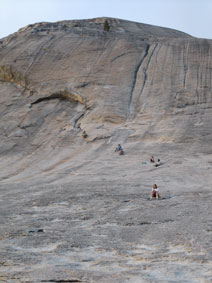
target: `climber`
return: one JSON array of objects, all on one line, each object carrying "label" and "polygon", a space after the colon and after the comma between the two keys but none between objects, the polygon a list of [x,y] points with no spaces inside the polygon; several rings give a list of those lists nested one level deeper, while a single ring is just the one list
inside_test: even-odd
[{"label": "climber", "polygon": [[155,167],[157,167],[161,165],[160,159],[158,159],[157,164],[156,162]]},{"label": "climber", "polygon": [[115,152],[119,151],[123,151],[122,147],[119,143],[115,150]]},{"label": "climber", "polygon": [[154,156],[152,156],[150,160],[151,164],[152,163],[156,162],[154,160]]},{"label": "climber", "polygon": [[153,197],[156,197],[157,200],[160,196],[159,197],[159,192],[158,188],[156,184],[154,184],[152,190],[150,197],[150,199],[151,201]]},{"label": "climber", "polygon": [[124,155],[124,152],[122,148],[119,152],[119,155]]}]

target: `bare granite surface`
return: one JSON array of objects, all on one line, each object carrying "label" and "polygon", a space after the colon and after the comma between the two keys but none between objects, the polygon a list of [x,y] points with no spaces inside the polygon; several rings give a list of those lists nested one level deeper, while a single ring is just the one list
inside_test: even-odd
[{"label": "bare granite surface", "polygon": [[[116,19],[108,18],[110,29],[104,32],[105,17],[97,19],[42,23],[30,25],[7,37],[0,40],[0,274],[0,282],[112,282],[148,283],[159,282],[206,283],[212,281],[212,129],[212,41],[193,37],[179,31]],[[161,199],[149,201],[149,197],[153,183],[158,185]],[[161,165],[157,167],[149,161],[152,155],[161,160]],[[114,150],[119,143],[123,146],[125,154],[121,155]]]}]

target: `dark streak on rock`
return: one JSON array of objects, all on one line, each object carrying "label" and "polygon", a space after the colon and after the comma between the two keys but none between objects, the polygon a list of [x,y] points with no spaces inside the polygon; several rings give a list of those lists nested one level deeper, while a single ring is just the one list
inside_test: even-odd
[{"label": "dark streak on rock", "polygon": [[110,63],[112,63],[119,58],[128,54],[132,52],[126,52],[124,53],[123,53],[117,56],[112,59],[111,59]]},{"label": "dark streak on rock", "polygon": [[149,48],[150,47],[147,43],[146,49],[144,55],[140,60],[136,66],[134,72],[133,78],[132,85],[129,95],[128,111],[128,117],[130,113],[130,107],[132,100],[132,98],[135,86],[136,85],[137,75],[142,63],[148,54]]},{"label": "dark streak on rock", "polygon": [[90,141],[88,142],[93,142],[99,140],[106,139],[111,137],[111,134],[103,136],[99,136],[95,137]]},{"label": "dark streak on rock", "polygon": [[84,88],[90,84],[90,82],[85,82],[81,83],[81,84],[76,86],[76,88]]},{"label": "dark streak on rock", "polygon": [[138,98],[138,101],[142,93],[145,86],[146,81],[147,77],[147,70],[150,63],[150,61],[156,48],[158,45],[157,43],[156,43],[153,49],[151,54],[150,55],[145,68],[143,68],[144,79],[142,85]]},{"label": "dark streak on rock", "polygon": [[49,280],[41,280],[41,282],[48,282],[63,283],[68,282],[72,283],[83,282],[83,281],[76,279],[62,280],[51,279]]},{"label": "dark streak on rock", "polygon": [[183,89],[185,89],[186,84],[186,80],[188,68],[186,63],[185,62],[185,49],[183,52],[183,62],[184,72],[183,85]]},{"label": "dark streak on rock", "polygon": [[36,100],[30,104],[33,105],[39,103],[43,101],[46,101],[54,99],[62,99],[67,100],[73,102],[78,102],[82,103],[82,98],[78,95],[73,94],[66,91],[61,91],[54,93],[48,96],[41,97]]},{"label": "dark streak on rock", "polygon": [[74,122],[74,128],[80,128],[80,125],[77,125],[77,124],[82,117],[84,117],[85,113],[83,113],[79,114],[79,115]]}]

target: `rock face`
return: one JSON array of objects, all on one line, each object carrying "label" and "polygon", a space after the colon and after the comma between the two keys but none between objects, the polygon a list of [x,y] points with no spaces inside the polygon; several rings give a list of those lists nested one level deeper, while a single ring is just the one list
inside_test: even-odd
[{"label": "rock face", "polygon": [[[64,282],[88,282],[153,282],[159,280],[163,282],[178,281],[198,282],[211,279],[211,216],[206,213],[210,207],[211,182],[212,150],[211,112],[212,104],[212,41],[193,37],[179,31],[116,19],[108,18],[109,30],[104,30],[106,18],[97,19],[34,24],[26,27],[0,41],[0,166],[2,213],[1,249],[4,257],[0,265],[2,280],[10,282],[23,280],[33,282]],[[148,195],[154,182],[159,184],[167,198],[158,203],[147,202]],[[156,168],[148,163],[152,154],[162,158],[162,166]],[[125,155],[121,158],[113,152],[118,142],[124,145]],[[159,261],[155,270],[153,262],[156,257]],[[18,263],[16,259],[20,249],[22,254]],[[192,275],[191,261],[196,271]],[[61,267],[55,268],[61,261]]]}]

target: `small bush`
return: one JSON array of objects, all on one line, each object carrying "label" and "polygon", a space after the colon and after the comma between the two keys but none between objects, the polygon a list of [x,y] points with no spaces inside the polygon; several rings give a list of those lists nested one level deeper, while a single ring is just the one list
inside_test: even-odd
[{"label": "small bush", "polygon": [[106,19],[104,23],[104,31],[109,31],[110,27],[109,23]]},{"label": "small bush", "polygon": [[83,139],[84,138],[87,138],[88,136],[85,130],[84,130],[82,134]]}]

